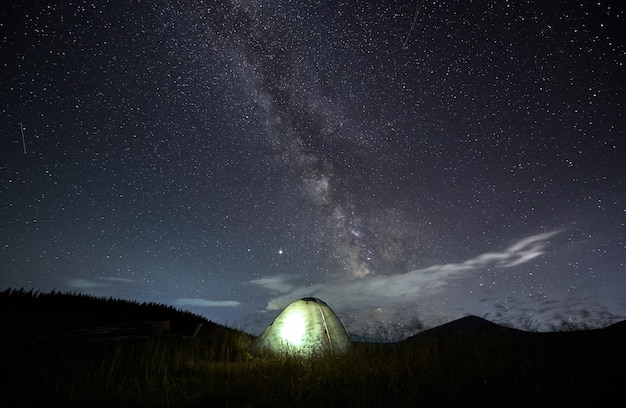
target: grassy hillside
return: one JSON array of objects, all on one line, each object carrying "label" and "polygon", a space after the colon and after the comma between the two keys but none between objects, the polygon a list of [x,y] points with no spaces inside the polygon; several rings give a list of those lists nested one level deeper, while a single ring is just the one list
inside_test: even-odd
[{"label": "grassy hillside", "polygon": [[[553,333],[531,333],[502,327],[475,317],[468,317],[424,332],[398,343],[356,343],[353,352],[339,358],[323,358],[314,360],[253,358],[247,352],[250,335],[209,322],[200,317],[164,306],[62,294],[39,295],[26,292],[5,291],[0,294],[0,305],[3,315],[18,326],[5,326],[0,337],[3,379],[0,398],[12,405],[31,406],[201,407],[212,406],[255,407],[297,406],[301,407],[428,406],[538,406],[597,405],[609,398],[619,398],[625,364],[626,324],[622,323],[600,330]],[[153,331],[144,322],[171,321],[170,331]],[[44,321],[49,318],[66,320],[61,329]],[[192,336],[198,323],[204,323],[196,336]],[[126,327],[118,331],[105,331],[107,327]],[[31,328],[28,335],[18,332],[23,327]],[[38,330],[32,329],[35,321],[44,324]],[[81,308],[69,307],[74,302],[83,302]],[[20,323],[21,318],[28,318],[28,324]]]},{"label": "grassy hillside", "polygon": [[110,298],[100,298],[88,295],[56,292],[46,293],[8,289],[0,292],[0,312],[6,329],[2,333],[3,337],[15,338],[58,337],[107,327],[114,328],[116,324],[120,327],[149,322],[169,321],[169,332],[180,334],[192,333],[200,322],[209,329],[215,329],[219,326],[200,316],[168,306],[154,303],[142,303]]}]

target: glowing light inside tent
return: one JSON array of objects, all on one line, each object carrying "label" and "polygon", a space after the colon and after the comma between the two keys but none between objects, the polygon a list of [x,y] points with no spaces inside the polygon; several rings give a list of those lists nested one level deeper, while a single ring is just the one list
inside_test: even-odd
[{"label": "glowing light inside tent", "polygon": [[281,328],[280,335],[283,340],[294,346],[300,346],[304,340],[305,330],[305,320],[303,316],[299,313],[292,313],[286,317],[283,327]]},{"label": "glowing light inside tent", "polygon": [[352,349],[352,344],[349,335],[335,314],[326,303],[319,299],[311,297],[306,297],[293,302],[280,313],[276,318],[258,337],[251,346],[252,352],[259,355],[273,355],[277,356],[289,354],[305,357],[313,357],[331,354],[342,354]]}]

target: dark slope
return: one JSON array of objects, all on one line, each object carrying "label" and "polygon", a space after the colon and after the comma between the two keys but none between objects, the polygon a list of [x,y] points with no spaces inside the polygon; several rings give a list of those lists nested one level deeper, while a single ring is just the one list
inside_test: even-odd
[{"label": "dark slope", "polygon": [[546,362],[550,361],[561,363],[566,367],[571,366],[593,366],[598,368],[607,361],[626,361],[626,350],[623,346],[626,342],[626,320],[601,329],[555,332],[529,332],[502,326],[475,316],[468,316],[419,333],[396,344],[401,346],[421,349],[439,348],[449,355],[468,352],[483,356],[487,360],[500,357],[504,362],[517,359],[521,362]]},{"label": "dark slope", "polygon": [[615,323],[605,328],[573,331],[549,332],[530,332],[502,326],[482,318],[470,315],[434,328],[423,331],[400,342],[399,344],[414,344],[426,343],[434,341],[450,343],[468,343],[483,344],[508,342],[512,344],[527,345],[542,345],[571,344],[578,345],[605,341],[611,343],[613,338],[623,338],[626,334],[626,321]]},{"label": "dark slope", "polygon": [[0,316],[4,325],[0,333],[0,341],[24,341],[38,339],[54,339],[70,337],[107,337],[170,335],[190,336],[199,333],[206,335],[227,331],[239,332],[210,321],[198,315],[166,305],[154,303],[142,303],[120,299],[96,297],[82,294],[57,292],[43,293],[21,290],[8,289],[0,292]]},{"label": "dark slope", "polygon": [[432,364],[440,370],[445,382],[458,385],[464,404],[473,406],[485,401],[512,406],[534,405],[539,406],[563,406],[568,404],[583,405],[600,403],[606,395],[617,395],[624,379],[623,371],[626,366],[626,322],[618,323],[603,329],[565,332],[535,333],[504,327],[474,316],[469,316],[420,333],[397,344],[399,348],[427,353]]}]

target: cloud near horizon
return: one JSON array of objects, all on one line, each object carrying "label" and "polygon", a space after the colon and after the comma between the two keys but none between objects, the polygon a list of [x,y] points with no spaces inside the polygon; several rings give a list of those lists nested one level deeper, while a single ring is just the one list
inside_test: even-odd
[{"label": "cloud near horizon", "polygon": [[114,282],[120,282],[131,283],[136,281],[132,279],[123,278],[119,277],[100,277],[96,279]]},{"label": "cloud near horizon", "polygon": [[77,289],[90,289],[109,286],[106,284],[102,283],[92,280],[88,280],[80,278],[75,279],[71,279],[67,281],[66,286]]},{"label": "cloud near horizon", "polygon": [[111,286],[108,282],[119,283],[131,283],[135,282],[134,280],[125,278],[115,277],[108,277],[98,277],[95,279],[89,280],[81,278],[71,279],[67,280],[66,285],[71,288],[83,290],[106,287]]},{"label": "cloud near horizon", "polygon": [[228,300],[220,301],[210,300],[199,298],[179,298],[174,301],[174,304],[178,306],[186,306],[209,307],[235,307],[240,305],[240,302],[236,301]]},{"label": "cloud near horizon", "polygon": [[485,253],[462,262],[436,265],[397,275],[378,275],[355,279],[344,278],[309,286],[298,286],[290,282],[291,278],[284,276],[272,276],[250,281],[278,295],[269,300],[266,310],[281,310],[297,299],[310,296],[321,298],[335,309],[353,309],[365,307],[394,307],[414,302],[417,296],[425,297],[439,291],[452,280],[467,276],[471,272],[489,267],[494,268],[511,268],[528,262],[544,254],[549,239],[562,231],[556,230],[533,235],[517,241],[503,251]]}]

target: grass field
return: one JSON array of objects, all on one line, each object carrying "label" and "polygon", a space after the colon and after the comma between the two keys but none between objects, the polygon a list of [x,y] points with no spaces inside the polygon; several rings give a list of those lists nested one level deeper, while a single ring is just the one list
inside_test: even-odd
[{"label": "grass field", "polygon": [[0,347],[2,362],[2,400],[11,403],[4,406],[143,407],[288,407],[519,406],[535,406],[598,405],[611,398],[621,399],[620,390],[624,380],[626,330],[623,323],[599,330],[553,333],[529,333],[501,327],[477,318],[467,318],[425,332],[399,343],[357,343],[352,352],[340,357],[328,357],[304,361],[297,358],[267,359],[249,356],[247,348],[253,336],[217,325],[208,325],[193,337],[177,334],[118,336],[87,335],[82,330],[69,335],[17,337],[15,331],[5,331]]}]

